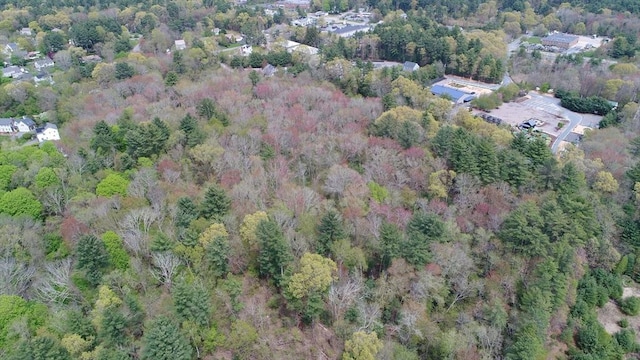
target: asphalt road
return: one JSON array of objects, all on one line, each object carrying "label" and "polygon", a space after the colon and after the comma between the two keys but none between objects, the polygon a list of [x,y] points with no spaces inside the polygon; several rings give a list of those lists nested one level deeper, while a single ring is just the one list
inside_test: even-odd
[{"label": "asphalt road", "polygon": [[569,120],[569,124],[563,127],[562,131],[556,138],[551,147],[552,152],[555,154],[558,150],[559,145],[574,129],[578,125],[582,122],[582,117],[579,113],[572,112],[564,108],[559,105],[559,99],[541,95],[532,92],[528,94],[532,98],[527,102],[539,109],[565,118]]}]

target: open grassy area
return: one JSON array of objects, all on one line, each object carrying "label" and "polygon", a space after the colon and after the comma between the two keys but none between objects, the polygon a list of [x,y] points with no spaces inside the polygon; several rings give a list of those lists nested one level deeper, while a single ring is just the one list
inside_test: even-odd
[{"label": "open grassy area", "polygon": [[541,44],[541,40],[540,37],[535,36],[531,36],[533,37],[530,37],[522,40],[533,44]]}]

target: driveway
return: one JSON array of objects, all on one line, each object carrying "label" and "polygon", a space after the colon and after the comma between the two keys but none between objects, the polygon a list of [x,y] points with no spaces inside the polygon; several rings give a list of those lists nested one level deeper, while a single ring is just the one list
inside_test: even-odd
[{"label": "driveway", "polygon": [[563,127],[562,131],[557,136],[551,147],[552,152],[556,153],[560,144],[574,129],[577,125],[581,124],[583,118],[581,114],[570,111],[560,106],[560,99],[531,92],[529,95],[532,100],[527,101],[527,105],[535,107],[535,108],[552,114],[563,117],[569,120],[569,124]]}]

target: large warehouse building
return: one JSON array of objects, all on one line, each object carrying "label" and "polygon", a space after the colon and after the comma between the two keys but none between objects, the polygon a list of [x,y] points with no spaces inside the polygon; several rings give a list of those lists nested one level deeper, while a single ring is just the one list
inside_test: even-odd
[{"label": "large warehouse building", "polygon": [[541,39],[542,44],[546,46],[555,46],[559,48],[565,49],[565,50],[570,48],[578,43],[579,37],[574,35],[559,33],[554,33],[550,35]]}]

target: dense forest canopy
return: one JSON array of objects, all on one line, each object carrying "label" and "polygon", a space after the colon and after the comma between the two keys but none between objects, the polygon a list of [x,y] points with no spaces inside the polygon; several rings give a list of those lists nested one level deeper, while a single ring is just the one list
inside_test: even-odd
[{"label": "dense forest canopy", "polygon": [[[238,7],[226,1],[69,2],[0,2],[0,40],[14,45],[27,55],[6,54],[8,64],[38,74],[29,54],[53,60],[48,84],[5,78],[0,81],[0,115],[18,120],[33,117],[38,128],[57,123],[61,141],[37,144],[31,133],[0,136],[0,358],[13,360],[246,359],[624,359],[640,352],[640,136],[640,73],[636,59],[638,22],[635,2],[471,1],[347,1],[336,4],[344,8],[367,7],[378,26],[345,39],[312,26],[287,26],[288,21],[306,16],[305,9],[274,9],[249,3]],[[429,86],[449,74],[498,89],[472,103],[488,110],[523,98],[527,91],[554,92],[565,109],[603,115],[600,128],[585,132],[580,144],[553,154],[546,137],[486,121],[448,97],[435,96]],[[531,47],[551,30],[608,36],[610,41],[585,53],[553,56]],[[397,66],[378,68],[379,60],[416,63],[420,68],[411,72]],[[288,40],[297,41],[304,51],[290,51]],[[325,8],[325,2],[312,2],[309,12]],[[507,54],[512,40],[524,44]]]}]

